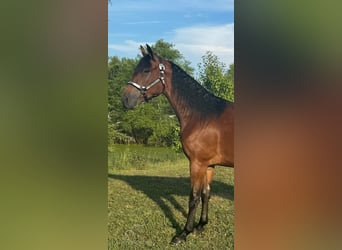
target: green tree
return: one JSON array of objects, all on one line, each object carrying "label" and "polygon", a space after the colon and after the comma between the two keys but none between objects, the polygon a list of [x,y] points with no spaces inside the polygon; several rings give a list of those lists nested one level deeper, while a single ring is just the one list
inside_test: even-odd
[{"label": "green tree", "polygon": [[226,76],[228,80],[228,88],[227,99],[233,102],[234,102],[234,64],[230,64],[229,68],[226,72]]},{"label": "green tree", "polygon": [[153,134],[154,126],[153,120],[156,118],[156,110],[150,105],[140,105],[134,110],[129,110],[125,112],[122,118],[120,125],[124,132],[135,139],[136,143],[141,144],[147,144],[149,137]]},{"label": "green tree", "polygon": [[129,80],[134,69],[137,63],[137,59],[130,59],[124,58],[120,59],[115,56],[109,58],[108,67],[108,123],[115,123],[120,121],[120,117],[124,114],[124,109],[123,111],[121,100],[121,96],[123,88],[127,85],[127,81]]},{"label": "green tree", "polygon": [[234,64],[231,64],[228,69],[224,63],[220,62],[219,58],[214,54],[209,51],[202,57],[202,62],[198,64],[199,70],[199,75],[198,79],[201,84],[211,92],[216,95],[225,99],[232,101],[234,101]]},{"label": "green tree", "polygon": [[162,57],[173,62],[179,66],[184,70],[190,75],[193,76],[194,70],[191,66],[190,67],[191,62],[185,59],[183,55],[180,52],[180,51],[174,48],[175,44],[165,42],[163,39],[159,39],[152,47],[153,51]]}]

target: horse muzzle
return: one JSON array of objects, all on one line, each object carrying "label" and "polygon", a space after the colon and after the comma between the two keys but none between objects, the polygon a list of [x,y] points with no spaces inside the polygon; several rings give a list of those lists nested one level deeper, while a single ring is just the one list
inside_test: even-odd
[{"label": "horse muzzle", "polygon": [[125,91],[123,94],[121,99],[122,101],[123,106],[128,109],[134,109],[139,103],[140,96],[141,96],[139,92],[137,91],[132,92],[134,91],[129,92]]}]

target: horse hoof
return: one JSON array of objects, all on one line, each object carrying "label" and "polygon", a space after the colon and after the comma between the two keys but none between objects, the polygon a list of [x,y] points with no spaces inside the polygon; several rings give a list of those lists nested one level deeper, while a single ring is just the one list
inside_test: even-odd
[{"label": "horse hoof", "polygon": [[204,227],[202,226],[198,226],[194,228],[196,229],[194,231],[195,235],[199,235],[204,231]]},{"label": "horse hoof", "polygon": [[186,236],[182,235],[176,235],[176,237],[175,235],[171,241],[171,244],[176,245],[180,244],[181,243],[186,241]]}]

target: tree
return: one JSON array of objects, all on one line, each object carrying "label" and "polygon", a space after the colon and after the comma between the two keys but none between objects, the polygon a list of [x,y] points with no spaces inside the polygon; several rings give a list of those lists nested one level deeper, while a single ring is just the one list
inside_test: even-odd
[{"label": "tree", "polygon": [[228,80],[228,88],[227,99],[234,102],[234,64],[230,64],[229,68],[226,72],[226,77]]},{"label": "tree", "polygon": [[175,44],[165,42],[162,38],[153,45],[152,46],[153,51],[157,54],[164,58],[173,62],[179,66],[184,70],[190,75],[193,75],[194,71],[194,69],[190,66],[191,62],[185,59],[183,55],[178,50],[174,48]]},{"label": "tree", "polygon": [[130,78],[135,66],[137,63],[137,59],[130,59],[124,58],[120,59],[115,56],[109,58],[108,67],[108,122],[113,123],[118,122],[122,116],[124,112],[121,102],[121,94],[123,89],[127,84],[128,79]]},{"label": "tree", "polygon": [[201,84],[211,92],[216,95],[225,99],[232,101],[234,101],[234,64],[231,64],[228,69],[224,63],[220,62],[218,57],[211,52],[209,50],[202,58],[202,63],[199,63],[198,68],[199,66],[199,77],[198,79]]}]

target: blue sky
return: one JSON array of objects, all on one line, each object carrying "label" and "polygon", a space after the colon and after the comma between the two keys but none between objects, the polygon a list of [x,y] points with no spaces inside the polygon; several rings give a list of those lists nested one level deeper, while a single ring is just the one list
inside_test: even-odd
[{"label": "blue sky", "polygon": [[206,51],[211,51],[219,57],[221,61],[228,65],[234,61],[234,0],[174,0],[170,1],[152,0],[112,0],[108,7],[108,55],[122,57],[135,58],[138,53],[140,44],[154,44],[158,39],[163,39],[167,42],[175,44],[175,48],[179,50],[187,60],[192,62],[191,66],[197,69],[197,65]]}]

